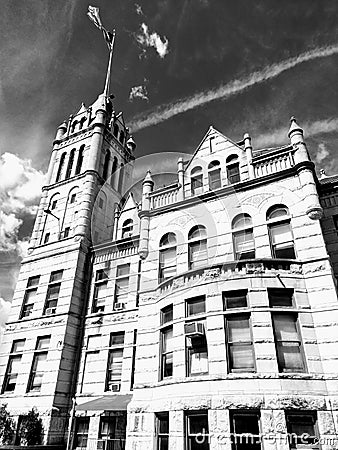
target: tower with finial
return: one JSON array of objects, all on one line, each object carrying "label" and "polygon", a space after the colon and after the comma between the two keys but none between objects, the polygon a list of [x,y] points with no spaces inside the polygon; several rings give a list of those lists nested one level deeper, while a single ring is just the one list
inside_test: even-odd
[{"label": "tower with finial", "polygon": [[[109,33],[103,28],[98,15],[98,10],[89,10],[96,18],[109,48],[109,61],[103,93],[88,108],[82,103],[78,111],[73,114],[58,127],[53,144],[48,171],[29,246],[28,256],[23,260],[6,331],[2,340],[2,352],[7,355],[24,348],[24,354],[16,355],[20,373],[14,383],[0,371],[0,375],[5,377],[2,390],[3,398],[11,411],[19,411],[22,415],[36,406],[45,412],[43,418],[45,434],[45,443],[52,444],[60,441],[67,426],[69,409],[73,392],[82,334],[82,323],[86,306],[91,266],[90,262],[92,245],[112,239],[115,206],[119,203],[130,180],[136,145],[125,124],[122,113],[114,111],[113,96],[109,94],[110,79],[115,33]],[[24,395],[26,405],[21,404]],[[28,359],[33,353],[33,360]]]}]

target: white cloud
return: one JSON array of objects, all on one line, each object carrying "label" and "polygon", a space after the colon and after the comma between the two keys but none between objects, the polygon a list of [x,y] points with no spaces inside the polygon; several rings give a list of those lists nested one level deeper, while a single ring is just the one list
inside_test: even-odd
[{"label": "white cloud", "polygon": [[147,90],[145,86],[141,85],[137,86],[132,87],[129,96],[129,101],[132,101],[136,99],[144,100],[148,102],[149,100]]},{"label": "white cloud", "polygon": [[327,57],[338,53],[338,45],[334,45],[327,47],[320,47],[304,53],[292,58],[267,66],[263,70],[254,72],[244,78],[236,79],[231,82],[214,89],[198,93],[190,97],[180,99],[175,102],[159,107],[152,111],[147,111],[136,117],[130,122],[130,127],[133,132],[152,126],[167,120],[175,116],[203,105],[215,100],[226,99],[242,92],[254,85],[262,83],[278,76],[282,73],[293,68],[302,63],[324,57]]},{"label": "white cloud", "polygon": [[155,32],[149,34],[149,28],[145,23],[141,23],[141,31],[136,37],[137,42],[145,47],[154,47],[156,51],[161,58],[164,58],[168,51],[168,47],[169,43],[167,38],[164,35],[163,39]]},{"label": "white cloud", "polygon": [[27,246],[26,241],[18,241],[18,235],[19,229],[23,222],[23,217],[31,216],[35,215],[41,194],[41,190],[44,180],[44,174],[32,167],[30,160],[24,160],[13,154],[7,152],[0,156],[0,200],[1,204],[0,221],[0,251],[16,251],[21,257],[24,253]]},{"label": "white cloud", "polygon": [[316,163],[321,163],[328,155],[329,157],[329,151],[326,146],[325,143],[320,143],[318,146],[316,153],[315,158]]},{"label": "white cloud", "polygon": [[[255,148],[260,148],[284,144],[288,143],[288,128],[287,126],[284,128],[279,128],[274,130],[270,130],[268,133],[262,134],[257,137],[253,136],[253,143]],[[304,131],[305,138],[328,133],[336,132],[338,129],[338,118],[329,118],[331,119],[322,120],[311,122],[306,122],[301,125]]]}]

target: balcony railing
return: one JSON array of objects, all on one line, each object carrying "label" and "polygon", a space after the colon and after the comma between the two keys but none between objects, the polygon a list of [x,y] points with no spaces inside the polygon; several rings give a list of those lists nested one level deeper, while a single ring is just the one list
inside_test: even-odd
[{"label": "balcony railing", "polygon": [[264,156],[258,157],[253,163],[255,178],[259,178],[273,173],[276,173],[294,166],[294,161],[293,157],[294,149],[289,147],[288,147],[283,151],[279,151],[278,153],[268,154]]},{"label": "balcony railing", "polygon": [[186,285],[194,284],[198,283],[200,279],[214,279],[220,277],[225,277],[232,278],[237,275],[246,276],[261,276],[265,274],[280,273],[286,272],[291,274],[298,275],[302,275],[302,263],[294,260],[282,259],[253,259],[247,260],[232,261],[221,264],[216,264],[198,268],[194,270],[190,270],[167,280],[163,282],[158,286],[161,293]]}]

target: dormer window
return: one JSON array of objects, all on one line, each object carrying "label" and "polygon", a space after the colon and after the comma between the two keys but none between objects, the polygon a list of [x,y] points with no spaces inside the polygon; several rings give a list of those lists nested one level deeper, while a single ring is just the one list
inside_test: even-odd
[{"label": "dormer window", "polygon": [[240,214],[235,217],[232,223],[233,236],[234,254],[236,260],[249,259],[255,258],[255,248],[253,235],[252,220],[250,214]]},{"label": "dormer window", "polygon": [[113,130],[113,134],[116,138],[118,137],[119,129],[118,125],[116,124],[114,124]]},{"label": "dormer window", "polygon": [[128,219],[124,221],[122,228],[122,238],[127,238],[132,236],[133,230],[133,221],[132,219]]},{"label": "dormer window", "polygon": [[208,168],[208,171],[209,189],[213,190],[217,189],[221,187],[221,172],[220,165],[219,161],[213,161],[209,164]]},{"label": "dormer window", "polygon": [[202,168],[200,166],[194,167],[191,172],[191,191],[192,195],[199,194],[203,193],[203,177]]},{"label": "dormer window", "polygon": [[233,184],[239,182],[240,180],[239,164],[238,157],[237,155],[231,155],[227,158],[226,162],[226,166],[227,174],[228,184]]}]

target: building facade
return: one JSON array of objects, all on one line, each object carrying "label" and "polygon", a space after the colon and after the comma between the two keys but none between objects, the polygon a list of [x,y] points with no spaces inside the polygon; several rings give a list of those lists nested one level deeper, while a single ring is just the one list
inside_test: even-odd
[{"label": "building facade", "polygon": [[0,353],[0,399],[17,421],[35,405],[43,418],[45,444],[67,444],[68,448],[94,450],[140,449],[175,450],[253,449],[278,450],[293,448],[329,449],[338,448],[338,315],[337,285],[338,267],[338,177],[317,177],[301,129],[293,117],[285,146],[254,151],[249,134],[236,144],[211,126],[189,160],[178,159],[176,182],[157,189],[150,172],[145,175],[139,200],[130,192],[135,146],[121,114],[114,114],[112,99],[101,95],[90,108],[84,106],[58,129],[27,258],[23,261]]}]

